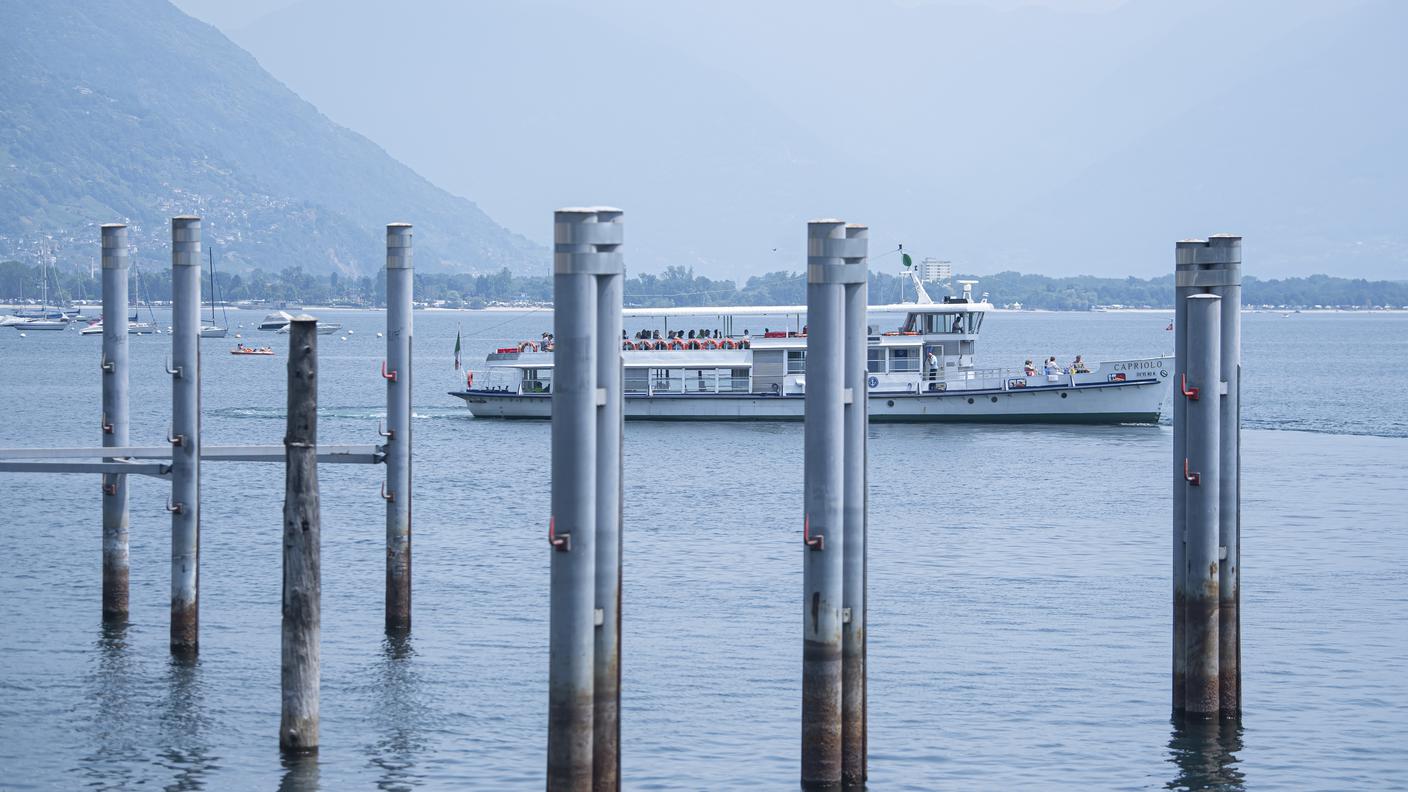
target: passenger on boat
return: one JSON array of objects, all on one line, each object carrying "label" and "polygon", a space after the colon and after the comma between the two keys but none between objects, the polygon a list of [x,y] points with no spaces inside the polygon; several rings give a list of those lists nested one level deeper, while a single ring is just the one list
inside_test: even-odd
[{"label": "passenger on boat", "polygon": [[1046,361],[1044,365],[1045,374],[1050,375],[1059,375],[1062,371],[1057,363],[1055,356],[1051,356]]},{"label": "passenger on boat", "polygon": [[1036,376],[1037,372],[1031,359],[1027,359],[1024,364],[1024,374],[1027,376]]},{"label": "passenger on boat", "polygon": [[929,377],[930,381],[936,381],[938,376],[939,366],[939,361],[933,349],[930,348],[927,359],[929,370]]},{"label": "passenger on boat", "polygon": [[1078,354],[1075,358],[1070,368],[1071,373],[1090,373],[1089,368],[1083,360],[1082,356]]}]

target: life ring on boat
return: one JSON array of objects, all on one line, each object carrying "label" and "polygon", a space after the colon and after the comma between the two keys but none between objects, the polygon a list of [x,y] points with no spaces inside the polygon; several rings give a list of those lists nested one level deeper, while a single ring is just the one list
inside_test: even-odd
[{"label": "life ring on boat", "polygon": [[719,344],[719,348],[729,350],[735,349],[737,345],[731,338],[724,338]]},{"label": "life ring on boat", "polygon": [[704,349],[709,350],[719,349],[719,343],[711,338],[708,338],[703,341],[702,345]]},{"label": "life ring on boat", "polygon": [[668,341],[667,348],[673,350],[683,350],[685,347],[684,342],[677,337]]},{"label": "life ring on boat", "polygon": [[703,343],[698,339],[689,339],[685,344],[685,349],[692,350],[699,350],[703,348]]},{"label": "life ring on boat", "polygon": [[667,342],[663,339],[654,339],[653,342],[648,342],[651,349],[658,351],[667,349]]},{"label": "life ring on boat", "polygon": [[633,350],[637,349],[636,345],[632,341],[628,339],[624,339],[622,342],[622,350]]},{"label": "life ring on boat", "polygon": [[518,352],[532,351],[536,352],[539,348],[535,342],[529,341],[522,341],[518,346]]}]

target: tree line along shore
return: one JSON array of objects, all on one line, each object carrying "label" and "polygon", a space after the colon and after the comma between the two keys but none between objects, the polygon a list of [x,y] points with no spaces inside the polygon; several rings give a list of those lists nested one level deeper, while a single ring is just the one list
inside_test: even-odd
[{"label": "tree line along shore", "polygon": [[[1001,271],[990,275],[958,275],[954,278],[977,280],[976,294],[985,294],[999,307],[1041,310],[1089,310],[1095,308],[1171,308],[1174,290],[1172,274],[1148,279],[1083,276],[1057,277]],[[625,301],[629,306],[648,307],[728,305],[786,305],[806,303],[804,273],[778,271],[750,277],[741,286],[733,280],[716,280],[695,273],[692,268],[672,266],[662,272],[630,275],[625,283]],[[216,272],[214,295],[222,302],[279,303],[378,308],[384,304],[384,285],[381,277],[310,273],[296,267],[277,271]],[[1336,308],[1355,309],[1408,309],[1408,281],[1382,281],[1316,275],[1281,279],[1244,278],[1243,305],[1274,309]],[[506,268],[491,274],[453,273],[416,273],[415,292],[418,303],[449,308],[484,308],[502,305],[543,304],[552,300],[552,277],[514,275]],[[101,298],[100,271],[48,268],[48,296],[51,303],[96,302]],[[39,301],[46,275],[42,266],[9,261],[0,262],[0,302],[19,304]],[[894,303],[915,298],[909,278],[882,272],[870,273],[870,303]],[[164,302],[170,299],[169,271],[161,267],[153,271],[138,270],[135,294],[145,301]],[[949,291],[945,284],[926,284],[926,289],[936,300]],[[202,291],[211,295],[208,272]]]}]

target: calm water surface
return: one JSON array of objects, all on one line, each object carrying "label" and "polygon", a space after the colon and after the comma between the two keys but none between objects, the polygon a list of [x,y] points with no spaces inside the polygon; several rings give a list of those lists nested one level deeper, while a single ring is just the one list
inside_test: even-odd
[{"label": "calm water surface", "polygon": [[[1408,316],[1247,314],[1245,320],[1244,717],[1240,725],[1178,727],[1169,721],[1169,428],[1160,426],[1084,427],[874,426],[871,431],[871,789],[1393,789],[1408,785],[1408,331]],[[201,657],[193,666],[170,662],[166,648],[169,534],[163,484],[139,477],[132,486],[132,618],[125,631],[100,627],[100,493],[92,476],[3,476],[5,570],[0,583],[0,789],[541,789],[546,715],[548,424],[477,421],[445,393],[459,381],[449,362],[457,325],[463,328],[469,362],[504,340],[537,336],[551,321],[541,314],[417,313],[415,628],[410,640],[389,643],[382,635],[383,529],[379,468],[324,466],[322,748],[318,759],[286,766],[278,756],[281,465],[206,465],[201,578]],[[626,436],[627,511],[623,706],[624,774],[630,789],[794,789],[799,765],[800,424],[628,425]],[[98,439],[98,338],[1,330],[0,445],[94,445]],[[981,357],[992,365],[1080,352],[1093,359],[1171,351],[1166,314],[997,314],[988,320]],[[248,332],[279,347],[275,360],[228,356],[233,339],[204,341],[206,442],[277,443],[282,431],[284,337]],[[322,441],[373,443],[383,396],[379,313],[336,313],[353,335],[323,337]],[[169,416],[169,379],[160,371],[169,338],[133,337],[133,443],[158,444]]]}]

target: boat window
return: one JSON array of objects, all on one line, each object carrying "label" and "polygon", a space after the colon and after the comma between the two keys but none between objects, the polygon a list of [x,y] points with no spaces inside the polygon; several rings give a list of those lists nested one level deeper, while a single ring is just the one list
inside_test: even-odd
[{"label": "boat window", "polygon": [[884,373],[886,369],[885,364],[885,349],[881,347],[868,348],[868,355],[867,370],[871,373]]},{"label": "boat window", "polygon": [[805,373],[805,364],[806,350],[787,350],[787,373]]},{"label": "boat window", "polygon": [[624,375],[624,390],[627,392],[644,392],[648,390],[649,373],[647,369],[639,368],[626,368]]},{"label": "boat window", "polygon": [[911,372],[919,370],[919,357],[917,349],[909,348],[890,348],[890,370],[894,372]]},{"label": "boat window", "polygon": [[984,317],[984,313],[980,312],[973,312],[968,314],[968,332],[973,333],[978,333]]},{"label": "boat window", "polygon": [[909,313],[901,329],[905,333],[915,333],[920,332],[922,325],[920,315],[913,313]]}]

